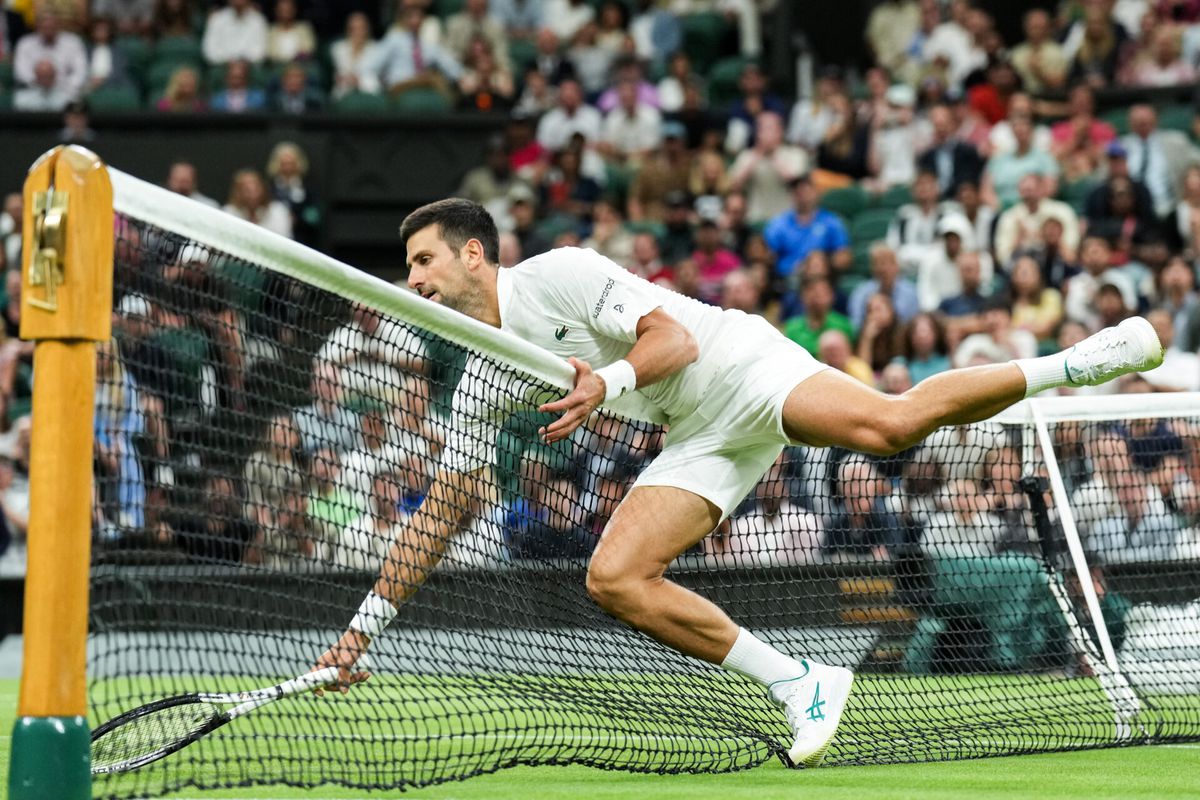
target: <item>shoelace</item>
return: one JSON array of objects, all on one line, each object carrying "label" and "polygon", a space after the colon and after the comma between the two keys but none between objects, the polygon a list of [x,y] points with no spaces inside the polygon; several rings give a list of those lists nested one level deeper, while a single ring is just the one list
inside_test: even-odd
[{"label": "shoelace", "polygon": [[[1067,359],[1067,367],[1074,382],[1080,384],[1096,380],[1100,373],[1100,367],[1109,365],[1114,351],[1117,358],[1125,362],[1129,361],[1129,355],[1125,346],[1127,343],[1115,327],[1097,333],[1086,351],[1087,361],[1083,368],[1072,368],[1070,355]],[[1103,357],[1097,359],[1098,354]],[[1076,355],[1077,351],[1070,354]]]}]

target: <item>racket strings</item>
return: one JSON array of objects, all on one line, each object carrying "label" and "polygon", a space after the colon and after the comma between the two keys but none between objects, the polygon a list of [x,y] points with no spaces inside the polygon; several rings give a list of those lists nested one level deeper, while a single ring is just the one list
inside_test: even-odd
[{"label": "racket strings", "polygon": [[143,759],[172,748],[196,735],[221,713],[221,709],[212,703],[200,701],[160,709],[130,720],[114,728],[93,741],[91,749],[92,770],[102,769],[124,764],[135,764]]}]

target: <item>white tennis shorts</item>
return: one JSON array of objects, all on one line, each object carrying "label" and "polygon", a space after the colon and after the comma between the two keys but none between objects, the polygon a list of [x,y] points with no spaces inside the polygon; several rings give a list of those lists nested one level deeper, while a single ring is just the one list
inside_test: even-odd
[{"label": "white tennis shorts", "polygon": [[827,367],[798,345],[784,337],[764,320],[756,318],[755,325],[739,328],[727,350],[728,370],[711,387],[692,416],[673,422],[665,438],[663,451],[640,474],[633,486],[670,486],[687,490],[712,502],[726,518],[754,487],[789,442],[783,426],[783,407],[788,396],[798,384]]}]

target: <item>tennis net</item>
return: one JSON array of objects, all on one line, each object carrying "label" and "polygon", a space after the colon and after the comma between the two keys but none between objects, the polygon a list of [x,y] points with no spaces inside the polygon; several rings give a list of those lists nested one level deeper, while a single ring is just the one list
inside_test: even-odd
[{"label": "tennis net", "polygon": [[[302,672],[344,630],[397,530],[421,503],[447,438],[454,389],[513,409],[499,433],[480,513],[373,648],[376,677],[345,696],[283,700],[142,771],[96,778],[97,796],[138,798],[178,789],[265,784],[417,787],[520,764],[578,764],[647,772],[724,771],[754,767],[787,749],[788,725],[755,684],[667,649],[601,613],[584,588],[586,562],[606,521],[640,470],[662,447],[662,430],[599,412],[566,443],[540,443],[536,403],[569,387],[573,370],[548,353],[255,227],[114,171],[114,341],[100,346],[89,681],[92,726],[128,709],[176,692],[240,690]],[[670,577],[718,602],[739,622],[787,652],[857,669],[861,676],[827,763],[854,764],[961,758],[1200,737],[1200,587],[1193,478],[1200,480],[1196,402],[1141,398],[1026,404],[989,423],[943,431],[896,458],[871,459],[836,450],[789,448],[728,522],[671,566]]]}]

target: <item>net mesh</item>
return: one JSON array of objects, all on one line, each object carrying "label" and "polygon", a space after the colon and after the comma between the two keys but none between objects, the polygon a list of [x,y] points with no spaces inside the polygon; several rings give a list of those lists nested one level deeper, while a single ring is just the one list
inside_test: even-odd
[{"label": "net mesh", "polygon": [[[422,502],[448,438],[452,396],[470,358],[477,401],[513,407],[498,435],[478,514],[372,649],[375,677],[345,696],[289,698],[235,721],[193,746],[133,773],[97,777],[98,797],[145,797],[181,788],[265,784],[414,787],[521,764],[578,764],[650,772],[723,771],[754,767],[786,750],[790,734],[783,715],[756,684],[658,645],[600,611],[585,591],[586,558],[639,471],[662,447],[662,431],[598,413],[566,443],[543,446],[535,433],[548,419],[526,403],[554,388],[418,327],[138,219],[117,216],[114,341],[100,347],[96,412],[97,450],[89,664],[92,725],[167,695],[252,689],[304,672],[341,632],[373,580],[389,543]],[[1136,719],[1117,720],[1083,586],[1067,554],[1059,503],[1036,479],[1045,460],[1028,425],[990,423],[939,431],[913,450],[882,460],[831,449],[788,448],[730,519],[672,565],[667,576],[717,602],[738,622],[786,652],[857,670],[855,691],[826,763],[855,764],[962,758],[1200,736],[1200,578],[1197,419],[1054,424],[1051,431],[1111,640],[1141,703]]]}]

